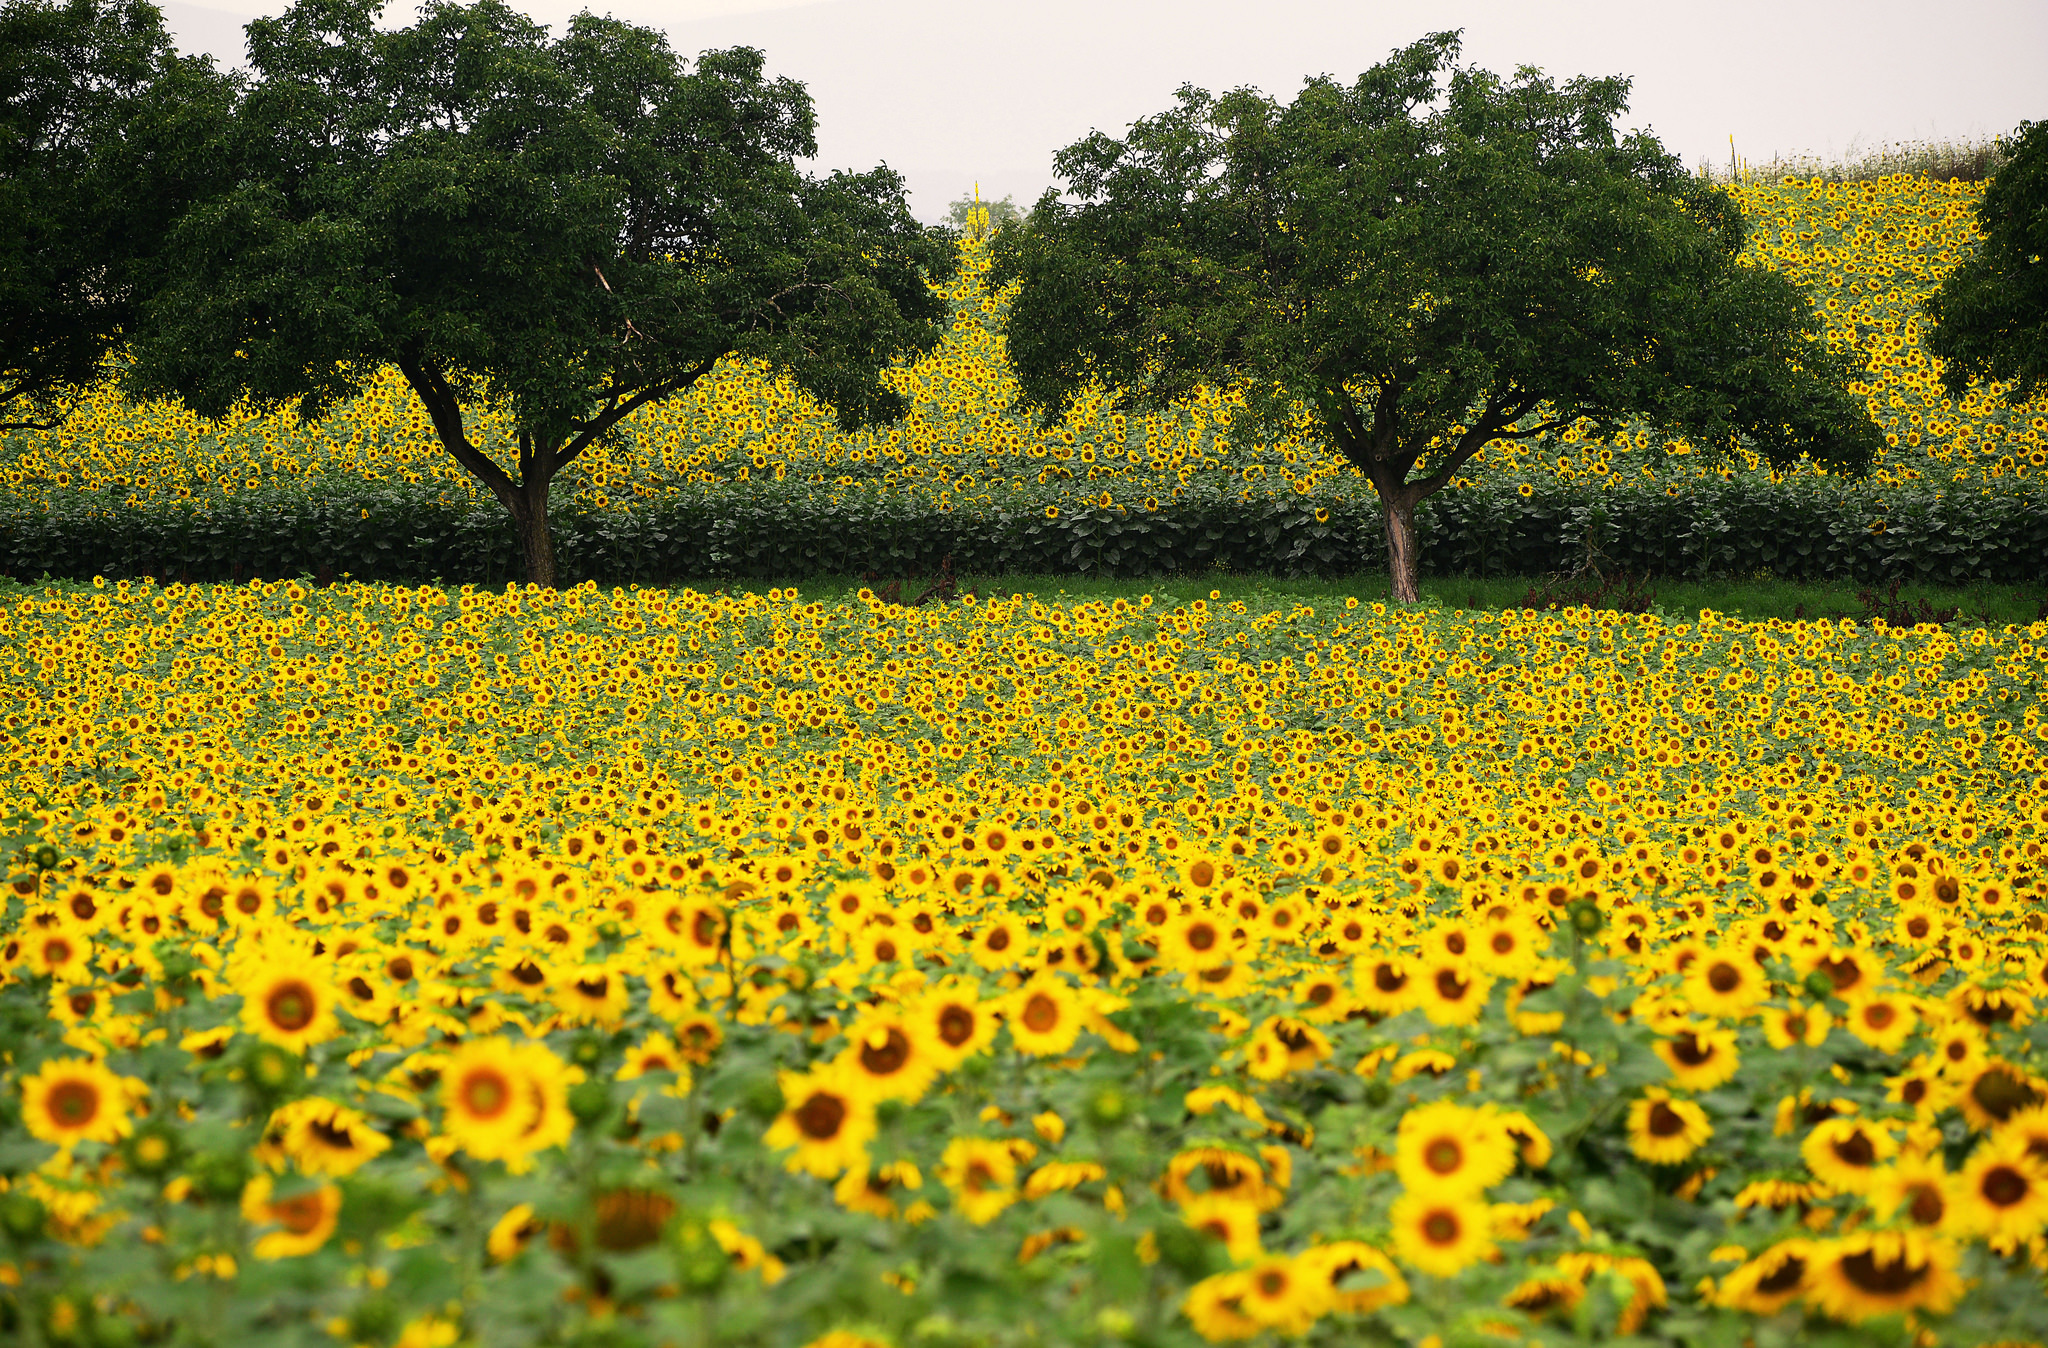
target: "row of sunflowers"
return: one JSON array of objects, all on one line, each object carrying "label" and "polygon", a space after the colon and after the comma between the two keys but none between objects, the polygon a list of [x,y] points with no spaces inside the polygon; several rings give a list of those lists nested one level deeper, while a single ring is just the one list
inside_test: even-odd
[{"label": "row of sunflowers", "polygon": [[[1243,444],[1230,435],[1232,396],[1208,392],[1169,415],[1123,415],[1101,395],[1085,398],[1061,423],[1044,428],[1018,412],[1002,334],[1006,296],[988,289],[985,240],[969,236],[950,293],[955,321],[936,351],[885,376],[911,400],[911,414],[894,428],[843,435],[829,413],[761,370],[731,364],[582,458],[565,479],[583,506],[601,508],[749,480],[798,481],[829,496],[908,495],[943,506],[1044,497],[1157,510],[1200,482],[1254,495],[1362,495],[1368,490],[1354,470],[1312,440]],[[1972,244],[1980,185],[1897,175],[1861,183],[1792,179],[1731,185],[1751,223],[1750,260],[1786,271],[1812,293],[1831,340],[1861,349],[1870,367],[1861,391],[1890,444],[1874,470],[1881,483],[1957,484],[1993,492],[2048,466],[2048,417],[2040,406],[2007,407],[1992,388],[1949,399],[1921,342],[1920,304]],[[14,434],[0,451],[0,484],[20,499],[79,489],[145,502],[173,496],[202,502],[239,494],[302,490],[307,482],[439,482],[453,501],[482,501],[483,489],[439,449],[422,410],[400,378],[387,370],[364,396],[317,427],[251,410],[220,423],[202,422],[176,404],[130,405],[109,388],[84,402],[57,431]],[[1578,426],[1551,438],[1491,445],[1468,474],[1539,490],[1570,482],[1588,488],[1647,478],[1675,491],[1701,473],[1766,473],[1757,464],[1713,467],[1643,428],[1605,437]],[[512,444],[504,416],[480,408],[470,433],[486,446]]]},{"label": "row of sunflowers", "polygon": [[2048,815],[2041,694],[2048,625],[1980,631],[1571,613],[1389,613],[1378,607],[992,597],[925,609],[769,594],[118,585],[12,589],[0,608],[10,880],[0,960],[0,1317],[20,1343],[890,1345],[1601,1342],[2023,1344],[2048,1327]]}]

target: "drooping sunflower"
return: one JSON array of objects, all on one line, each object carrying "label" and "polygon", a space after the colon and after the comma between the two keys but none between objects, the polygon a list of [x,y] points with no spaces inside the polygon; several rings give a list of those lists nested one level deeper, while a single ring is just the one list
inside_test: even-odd
[{"label": "drooping sunflower", "polygon": [[843,1207],[893,1221],[904,1214],[897,1197],[905,1190],[916,1190],[922,1188],[922,1176],[915,1165],[905,1160],[871,1168],[864,1166],[849,1169],[834,1186],[834,1196]]},{"label": "drooping sunflower", "polygon": [[1660,1165],[1682,1164],[1713,1136],[1713,1128],[1703,1109],[1692,1101],[1672,1097],[1666,1090],[1652,1087],[1630,1105],[1628,1127],[1631,1149],[1641,1160]]},{"label": "drooping sunflower", "polygon": [[803,1171],[821,1179],[834,1179],[847,1170],[866,1166],[866,1145],[875,1133],[873,1107],[844,1078],[845,1068],[832,1062],[805,1073],[782,1071],[780,1080],[785,1109],[764,1134],[764,1143],[772,1149],[794,1149],[786,1164],[792,1172]]},{"label": "drooping sunflower", "polygon": [[2006,1122],[2018,1113],[2048,1103],[2048,1082],[2001,1058],[1986,1058],[1982,1068],[1964,1082],[1958,1103],[1970,1125],[1979,1130],[1988,1130]]},{"label": "drooping sunflower", "polygon": [[1018,1199],[1019,1193],[1016,1183],[1016,1156],[1007,1143],[973,1138],[954,1138],[948,1143],[937,1170],[941,1181],[953,1192],[956,1207],[975,1225],[986,1225]]},{"label": "drooping sunflower", "polygon": [[1761,1316],[1773,1315],[1797,1298],[1805,1291],[1812,1262],[1813,1242],[1799,1237],[1777,1243],[1743,1264],[1721,1279],[1714,1292],[1715,1304]]},{"label": "drooping sunflower", "polygon": [[1889,1165],[1879,1168],[1870,1181],[1864,1197],[1881,1222],[1900,1220],[1922,1228],[1939,1229],[1955,1226],[1953,1216],[1956,1205],[1956,1182],[1937,1151],[1924,1154],[1908,1152]]},{"label": "drooping sunflower", "polygon": [[328,1182],[278,1198],[274,1197],[275,1182],[270,1175],[258,1175],[245,1186],[240,1206],[245,1219],[259,1226],[280,1228],[259,1236],[252,1250],[258,1259],[271,1260],[302,1256],[317,1251],[332,1236],[337,1224],[342,1201],[341,1188]]},{"label": "drooping sunflower", "polygon": [[1232,1271],[1205,1278],[1191,1287],[1182,1302],[1182,1311],[1192,1327],[1210,1343],[1231,1342],[1254,1338],[1267,1327],[1244,1312],[1243,1301],[1249,1289],[1242,1271]]},{"label": "drooping sunflower", "polygon": [[1817,1047],[1824,1042],[1832,1026],[1832,1017],[1825,1011],[1794,999],[1785,1006],[1772,1008],[1763,1014],[1762,1021],[1766,1039],[1773,1048],[1783,1051],[1801,1045]]},{"label": "drooping sunflower", "polygon": [[611,1026],[618,1024],[632,1005],[631,989],[624,969],[601,963],[581,965],[565,972],[554,982],[550,997],[566,1023]]},{"label": "drooping sunflower", "polygon": [[1477,1195],[1506,1177],[1514,1169],[1517,1153],[1515,1144],[1487,1112],[1442,1101],[1409,1110],[1402,1118],[1397,1135],[1396,1170],[1406,1190],[1439,1198],[1463,1198]]},{"label": "drooping sunflower", "polygon": [[2030,1153],[2026,1137],[2000,1132],[1978,1146],[1957,1176],[1955,1226],[1963,1233],[1981,1236],[1995,1250],[2006,1254],[2048,1226],[2048,1165]]},{"label": "drooping sunflower", "polygon": [[140,1081],[117,1076],[98,1061],[85,1059],[47,1060],[37,1072],[21,1080],[23,1120],[34,1137],[68,1148],[84,1140],[115,1144],[130,1131],[129,1109],[132,1097],[142,1089]]},{"label": "drooping sunflower", "polygon": [[355,1110],[317,1096],[286,1103],[272,1115],[269,1131],[281,1132],[283,1150],[304,1174],[340,1177],[350,1174],[390,1148],[390,1140],[372,1126],[366,1117]]},{"label": "drooping sunflower", "polygon": [[273,955],[262,958],[230,979],[233,987],[243,995],[240,1020],[246,1031],[295,1053],[340,1034],[340,1025],[334,1013],[336,998],[325,969],[308,959],[287,955]]},{"label": "drooping sunflower", "polygon": [[1940,1313],[1949,1309],[1961,1298],[1966,1286],[1956,1271],[1960,1253],[1951,1242],[1916,1231],[1860,1231],[1838,1239],[1816,1243],[1810,1252],[1806,1299],[1817,1309],[1838,1320],[1853,1323],[1912,1310]]},{"label": "drooping sunflower", "polygon": [[1193,1196],[1181,1204],[1181,1218],[1187,1227],[1221,1243],[1233,1261],[1244,1262],[1256,1258],[1263,1252],[1259,1226],[1259,1210],[1252,1204],[1229,1194],[1205,1193]]},{"label": "drooping sunflower", "polygon": [[1656,1053],[1667,1065],[1677,1086],[1689,1092],[1704,1092],[1723,1084],[1734,1076],[1739,1067],[1735,1031],[1696,1025],[1659,1040],[1653,1046]]},{"label": "drooping sunflower", "polygon": [[1410,1266],[1441,1277],[1451,1277],[1495,1252],[1489,1208],[1483,1201],[1470,1198],[1440,1198],[1429,1194],[1409,1193],[1394,1202],[1389,1212],[1396,1255]]},{"label": "drooping sunflower", "polygon": [[1801,1156],[1815,1177],[1838,1191],[1860,1195],[1869,1191],[1879,1166],[1897,1153],[1897,1143],[1888,1129],[1872,1120],[1852,1116],[1825,1120],[1814,1127],[1801,1144]]},{"label": "drooping sunflower", "polygon": [[1402,1304],[1410,1298],[1410,1288],[1393,1263],[1381,1250],[1357,1240],[1339,1240],[1313,1246],[1296,1257],[1305,1276],[1322,1280],[1332,1310],[1365,1315],[1386,1306]]}]

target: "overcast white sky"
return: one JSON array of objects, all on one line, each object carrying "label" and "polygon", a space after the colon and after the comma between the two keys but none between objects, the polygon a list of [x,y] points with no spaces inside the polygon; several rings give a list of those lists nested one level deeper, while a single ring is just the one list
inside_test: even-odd
[{"label": "overcast white sky", "polygon": [[[1892,141],[1974,138],[2048,116],[2048,4],[2041,0],[1722,0],[1714,5],[1656,0],[1071,0],[828,0],[824,3],[755,0],[600,0],[587,7],[663,29],[680,52],[748,44],[765,50],[770,70],[805,82],[817,106],[822,168],[866,168],[885,161],[907,177],[917,215],[935,220],[978,179],[984,197],[1012,195],[1024,206],[1052,184],[1051,154],[1095,128],[1119,135],[1132,119],[1166,109],[1183,81],[1215,90],[1250,85],[1289,99],[1309,75],[1349,78],[1430,30],[1464,29],[1464,60],[1505,73],[1532,64],[1555,76],[1624,74],[1634,78],[1631,124],[1648,127],[1690,163],[1727,160],[1729,138],[1753,162],[1793,153],[1833,154]],[[239,0],[241,11],[159,0],[183,48],[241,62],[241,26],[253,14],[282,12],[282,0]],[[513,0],[540,21],[556,25],[585,5],[575,0]],[[411,21],[411,0],[398,0],[384,16],[393,25]]]}]

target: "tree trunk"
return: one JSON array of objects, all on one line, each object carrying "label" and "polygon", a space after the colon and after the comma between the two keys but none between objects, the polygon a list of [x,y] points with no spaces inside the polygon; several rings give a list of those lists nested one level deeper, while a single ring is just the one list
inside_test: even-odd
[{"label": "tree trunk", "polygon": [[1418,575],[1419,552],[1414,520],[1414,508],[1419,498],[1409,487],[1401,487],[1390,490],[1376,483],[1382,498],[1389,555],[1390,589],[1393,603],[1406,606],[1420,602]]},{"label": "tree trunk", "polygon": [[529,480],[520,484],[510,505],[520,543],[528,583],[551,589],[556,588],[557,577],[548,511],[548,483],[540,474],[528,473]]}]

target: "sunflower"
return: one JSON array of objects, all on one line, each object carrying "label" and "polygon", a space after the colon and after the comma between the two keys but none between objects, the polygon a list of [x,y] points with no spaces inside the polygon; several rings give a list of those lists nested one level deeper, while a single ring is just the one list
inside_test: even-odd
[{"label": "sunflower", "polygon": [[1470,1198],[1441,1198],[1430,1194],[1408,1193],[1395,1201],[1389,1212],[1395,1250],[1402,1261],[1420,1270],[1442,1277],[1452,1277],[1475,1262],[1491,1257],[1495,1253],[1489,1209],[1483,1201]]},{"label": "sunflower", "polygon": [[1963,1081],[1973,1080],[1984,1068],[1988,1055],[1984,1032],[1970,1020],[1958,1018],[1942,1026],[1934,1035],[1929,1054],[1937,1070],[1944,1076]]},{"label": "sunflower", "polygon": [[1684,984],[1685,997],[1694,1011],[1711,1017],[1741,1020],[1769,994],[1769,984],[1761,968],[1744,952],[1725,949],[1712,951],[1689,966]]},{"label": "sunflower", "polygon": [[343,1177],[390,1148],[391,1141],[369,1124],[368,1119],[357,1111],[318,1097],[309,1097],[287,1103],[273,1114],[268,1131],[282,1132],[282,1148],[303,1174]]},{"label": "sunflower", "polygon": [[129,1105],[144,1088],[136,1079],[116,1076],[98,1061],[83,1059],[47,1060],[36,1073],[21,1080],[23,1120],[34,1137],[67,1148],[85,1140],[113,1144],[130,1132]]},{"label": "sunflower", "polygon": [[1396,956],[1362,958],[1354,970],[1353,987],[1360,1005],[1365,1009],[1383,1016],[1396,1015],[1417,1004],[1421,992],[1403,960]]},{"label": "sunflower", "polygon": [[1181,1219],[1188,1228],[1219,1241],[1234,1261],[1245,1262],[1260,1256],[1263,1251],[1259,1227],[1259,1211],[1254,1205],[1229,1194],[1206,1193],[1193,1196],[1180,1205]]},{"label": "sunflower", "polygon": [[1250,1288],[1242,1272],[1234,1271],[1208,1277],[1191,1287],[1182,1302],[1182,1311],[1192,1327],[1208,1342],[1229,1342],[1251,1338],[1260,1334],[1267,1327],[1244,1311],[1243,1303]]},{"label": "sunflower", "polygon": [[1474,1024],[1484,1012],[1492,985],[1492,978],[1463,960],[1446,958],[1425,963],[1417,979],[1420,1006],[1431,1023],[1440,1026],[1460,1026]]},{"label": "sunflower", "polygon": [[1028,934],[1020,922],[1007,918],[995,918],[977,934],[970,947],[969,955],[980,968],[993,973],[1012,968],[1031,958],[1032,952]]},{"label": "sunflower", "polygon": [[987,1048],[997,1033],[999,1022],[993,1008],[979,1001],[979,987],[970,979],[952,977],[926,992],[915,1004],[915,1016],[927,1032],[925,1042],[937,1059],[942,1070],[948,1070]]},{"label": "sunflower", "polygon": [[465,1041],[439,1067],[444,1133],[464,1151],[480,1160],[508,1160],[524,1154],[523,1140],[530,1127],[538,1123],[541,1104],[527,1082],[523,1065],[512,1043],[501,1036]]},{"label": "sunflower", "polygon": [[865,1148],[875,1131],[873,1107],[845,1077],[846,1068],[834,1062],[803,1073],[785,1071],[779,1074],[785,1109],[764,1134],[764,1143],[772,1149],[795,1149],[785,1164],[791,1172],[803,1171],[821,1179],[834,1179],[848,1169],[863,1167],[867,1161]]},{"label": "sunflower", "polygon": [[1298,1267],[1305,1277],[1321,1280],[1331,1310],[1365,1315],[1381,1308],[1407,1302],[1411,1290],[1391,1260],[1377,1248],[1357,1240],[1337,1240],[1310,1247],[1295,1258]]},{"label": "sunflower", "polygon": [[1071,987],[1056,975],[1040,972],[1005,1000],[1006,1019],[1013,1044],[1023,1052],[1037,1057],[1064,1053],[1072,1047],[1082,1026],[1084,1009]]},{"label": "sunflower", "polygon": [[1268,1255],[1259,1259],[1241,1273],[1245,1290],[1238,1304],[1245,1315],[1261,1325],[1288,1335],[1302,1335],[1329,1306],[1328,1282],[1290,1256]]},{"label": "sunflower", "polygon": [[[1160,1185],[1165,1198],[1184,1207],[1199,1196],[1224,1197],[1262,1212],[1279,1207],[1284,1202],[1287,1179],[1276,1175],[1270,1184],[1262,1160],[1223,1146],[1198,1146],[1184,1149],[1170,1159]],[[1288,1155],[1283,1148],[1267,1148],[1267,1157],[1284,1162]],[[1192,1182],[1199,1179],[1204,1187],[1196,1189]]]},{"label": "sunflower", "polygon": [[1675,1083],[1679,1088],[1692,1092],[1708,1091],[1730,1080],[1739,1068],[1735,1031],[1702,1026],[1681,1031],[1654,1044],[1654,1050],[1670,1070]]},{"label": "sunflower", "polygon": [[716,1017],[706,1012],[693,1012],[677,1017],[673,1024],[675,1045],[678,1052],[686,1061],[699,1066],[708,1065],[724,1043],[724,1029]]},{"label": "sunflower", "polygon": [[1872,989],[1849,998],[1844,1021],[1851,1033],[1868,1046],[1884,1053],[1896,1053],[1914,1031],[1916,1017],[1910,1003],[1901,998]]},{"label": "sunflower", "polygon": [[1863,1194],[1869,1191],[1879,1165],[1897,1153],[1897,1144],[1889,1131],[1876,1122],[1851,1116],[1827,1120],[1814,1127],[1801,1144],[1801,1156],[1815,1177],[1841,1193]]},{"label": "sunflower", "polygon": [[267,1260],[301,1256],[315,1252],[324,1245],[335,1230],[342,1201],[341,1189],[330,1183],[298,1191],[283,1198],[274,1198],[274,1181],[269,1175],[259,1175],[246,1185],[240,1202],[243,1217],[255,1225],[281,1227],[259,1237],[252,1250],[257,1258]]},{"label": "sunflower", "polygon": [[1159,934],[1158,946],[1162,965],[1183,973],[1191,973],[1230,962],[1231,948],[1227,922],[1215,915],[1199,909],[1192,913],[1171,918]]},{"label": "sunflower", "polygon": [[1983,1067],[1965,1082],[1958,1103],[1971,1126],[1979,1130],[1988,1130],[2011,1119],[2016,1114],[2048,1103],[2048,1084],[2015,1064],[1994,1057],[1986,1059]]},{"label": "sunflower", "polygon": [[1396,1170],[1405,1189],[1443,1198],[1463,1198],[1476,1195],[1502,1180],[1513,1170],[1518,1155],[1513,1141],[1487,1112],[1442,1101],[1409,1110],[1401,1120],[1397,1136]]},{"label": "sunflower", "polygon": [[84,934],[61,930],[37,933],[24,941],[25,961],[33,973],[61,981],[88,981],[94,950],[93,943]]},{"label": "sunflower", "polygon": [[1912,1310],[1944,1313],[1960,1299],[1966,1287],[1956,1270],[1960,1255],[1952,1243],[1914,1231],[1865,1231],[1813,1245],[1809,1256],[1806,1299],[1817,1309],[1838,1320],[1853,1323]]},{"label": "sunflower", "polygon": [[531,1204],[521,1203],[508,1210],[492,1227],[487,1238],[486,1247],[489,1257],[496,1262],[507,1262],[518,1255],[533,1238],[545,1230],[545,1224],[538,1219]]},{"label": "sunflower", "polygon": [[1631,1150],[1644,1161],[1659,1165],[1674,1165],[1683,1163],[1712,1137],[1713,1129],[1703,1109],[1691,1101],[1671,1097],[1667,1091],[1652,1087],[1629,1107],[1628,1124]]},{"label": "sunflower", "polygon": [[1312,1023],[1327,1024],[1342,1021],[1352,1009],[1353,1001],[1340,974],[1325,972],[1308,974],[1295,984],[1291,994],[1301,1018]]},{"label": "sunflower", "polygon": [[1814,1247],[1810,1240],[1794,1238],[1777,1243],[1722,1278],[1712,1294],[1716,1305],[1760,1316],[1772,1316],[1799,1297],[1806,1290]]},{"label": "sunflower", "polygon": [[1333,1050],[1329,1040],[1321,1031],[1304,1020],[1291,1017],[1270,1017],[1256,1029],[1245,1051],[1248,1069],[1255,1078],[1267,1081],[1278,1080],[1293,1072],[1310,1070],[1329,1058]]},{"label": "sunflower", "polygon": [[2002,1132],[1976,1147],[1957,1178],[1955,1224],[1962,1233],[1982,1236],[1995,1251],[2008,1253],[2048,1225],[2048,1164],[2030,1154],[2026,1137]]},{"label": "sunflower", "polygon": [[1019,1193],[1016,1183],[1016,1156],[1007,1143],[982,1139],[954,1138],[948,1143],[938,1166],[939,1177],[954,1194],[956,1208],[975,1225],[986,1225],[1018,1199]]},{"label": "sunflower", "polygon": [[297,1053],[340,1034],[340,1025],[334,1014],[335,994],[322,967],[302,958],[286,956],[265,957],[232,981],[243,998],[240,1019],[244,1029],[270,1043]]},{"label": "sunflower", "polygon": [[565,972],[554,984],[551,998],[564,1023],[615,1026],[622,1020],[632,1004],[631,989],[623,969],[600,963],[581,965]]},{"label": "sunflower", "polygon": [[839,1059],[847,1085],[869,1101],[892,1099],[914,1101],[922,1097],[940,1071],[940,1060],[927,1041],[927,1026],[916,1017],[889,1009],[874,1009],[863,1015],[847,1032],[848,1046]]},{"label": "sunflower", "polygon": [[678,1047],[667,1035],[653,1031],[626,1052],[624,1061],[614,1075],[617,1080],[636,1080],[653,1073],[671,1073],[676,1079],[670,1087],[670,1093],[680,1096],[688,1093],[692,1077],[690,1066]]},{"label": "sunflower", "polygon": [[1817,1048],[1825,1041],[1832,1026],[1832,1018],[1827,1012],[1795,999],[1783,1007],[1772,1008],[1763,1015],[1762,1021],[1766,1039],[1773,1048],[1784,1051],[1800,1045]]},{"label": "sunflower", "polygon": [[1953,1217],[1956,1207],[1956,1179],[1947,1170],[1939,1153],[1919,1154],[1910,1152],[1872,1174],[1864,1198],[1881,1222],[1890,1222],[1897,1218],[1923,1228],[1939,1229],[1954,1225]]},{"label": "sunflower", "polygon": [[922,1188],[922,1176],[914,1164],[900,1161],[873,1168],[862,1166],[849,1169],[834,1185],[834,1196],[843,1207],[892,1221],[902,1215],[897,1202],[898,1195],[905,1190],[916,1190]]}]

